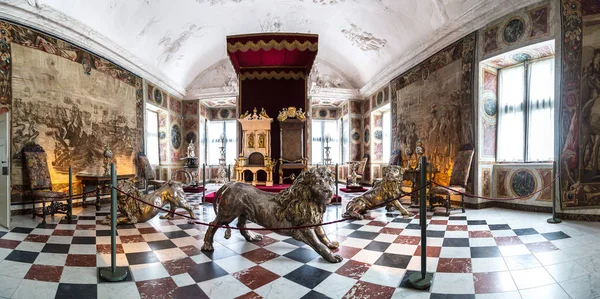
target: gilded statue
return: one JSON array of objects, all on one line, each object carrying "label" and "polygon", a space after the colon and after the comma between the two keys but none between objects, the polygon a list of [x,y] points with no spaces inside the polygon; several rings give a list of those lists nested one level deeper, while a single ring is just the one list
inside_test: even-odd
[{"label": "gilded statue", "polygon": [[259,133],[258,146],[260,148],[265,148],[265,135],[266,134],[262,133],[260,135]]},{"label": "gilded statue", "polygon": [[343,217],[350,217],[359,219],[363,219],[362,214],[366,213],[368,209],[373,209],[381,206],[386,202],[393,199],[394,200],[386,204],[386,209],[389,211],[397,209],[406,217],[414,216],[402,206],[398,199],[402,194],[401,185],[403,174],[402,167],[395,165],[389,165],[384,168],[384,172],[382,180],[374,182],[373,188],[359,196],[354,198],[349,202],[343,215]]},{"label": "gilded statue", "polygon": [[254,148],[255,147],[254,140],[254,134],[252,133],[250,133],[246,136],[248,136],[248,146],[246,147],[250,148]]},{"label": "gilded statue", "polygon": [[[181,183],[173,181],[169,181],[155,191],[149,194],[142,194],[136,186],[134,182],[129,180],[125,180],[117,182],[117,187],[124,192],[142,200],[147,203],[162,207],[169,204],[170,210],[166,215],[160,216],[160,219],[171,219],[174,215],[176,208],[183,208],[188,212],[191,218],[196,218],[191,207],[188,203]],[[155,217],[161,210],[145,204],[141,203],[134,199],[118,191],[117,201],[119,214],[117,217],[117,224],[133,224],[141,222],[145,222]],[[105,224],[110,224],[110,215],[102,223]]]},{"label": "gilded statue", "polygon": [[269,117],[266,112],[264,108],[261,108],[260,117],[264,119],[268,119]]},{"label": "gilded statue", "polygon": [[293,107],[283,108],[281,112],[280,110],[278,117],[276,118],[280,121],[284,121],[289,118],[295,118],[300,120],[301,121],[305,121],[306,119],[305,113],[302,110],[302,108],[296,109],[296,107],[291,106]]},{"label": "gilded statue", "polygon": [[[337,248],[340,244],[329,241],[321,226],[313,228],[292,229],[292,227],[311,225],[322,223],[324,213],[333,195],[332,188],[333,180],[330,170],[323,168],[313,168],[301,173],[290,187],[279,193],[272,193],[260,190],[248,184],[235,182],[230,182],[226,184],[217,191],[213,205],[217,216],[210,224],[217,225],[228,225],[237,218],[237,228],[246,228],[246,222],[251,221],[266,228],[282,227],[291,229],[277,231],[275,232],[282,235],[291,236],[296,240],[306,243],[326,260],[333,263],[341,262],[343,258],[339,255],[332,253],[331,249]],[[213,240],[217,227],[209,227],[204,238],[203,251],[214,251]],[[249,242],[262,240],[262,236],[248,230],[240,230],[241,234]],[[230,236],[232,230],[228,228],[225,234],[226,239]]]}]

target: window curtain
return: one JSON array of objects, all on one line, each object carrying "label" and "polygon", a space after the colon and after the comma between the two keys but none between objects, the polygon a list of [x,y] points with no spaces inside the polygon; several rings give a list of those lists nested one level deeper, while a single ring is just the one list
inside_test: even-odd
[{"label": "window curtain", "polygon": [[384,163],[388,163],[390,159],[391,145],[391,115],[390,110],[383,112],[382,117],[382,126],[383,126],[382,130],[383,136],[382,145],[383,147],[382,160]]},{"label": "window curtain", "polygon": [[554,117],[553,113],[554,99],[554,58],[535,62],[530,65],[529,74],[529,102],[528,111],[529,115],[528,130],[528,138],[527,161],[552,161],[554,156]]},{"label": "window curtain", "polygon": [[147,110],[146,113],[146,155],[149,162],[153,165],[159,165],[159,149],[158,126],[158,116],[157,112]]},{"label": "window curtain", "polygon": [[497,161],[503,161],[522,162],[524,153],[524,65],[499,70],[499,96],[498,119],[498,142]]}]

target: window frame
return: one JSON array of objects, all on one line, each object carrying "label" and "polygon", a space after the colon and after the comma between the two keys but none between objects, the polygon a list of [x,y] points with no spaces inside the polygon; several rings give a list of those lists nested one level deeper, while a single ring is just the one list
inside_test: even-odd
[{"label": "window frame", "polygon": [[[523,92],[523,125],[523,153],[522,155],[523,161],[498,161],[498,155],[500,152],[500,143],[496,139],[496,149],[495,162],[498,163],[508,164],[521,163],[551,163],[556,159],[533,161],[529,160],[528,152],[529,142],[528,140],[529,136],[529,128],[530,114],[529,108],[531,99],[530,98],[530,68],[533,63],[551,59],[555,61],[556,57],[553,55],[533,60],[525,61],[524,62],[508,66],[504,68],[498,69],[497,94],[496,93],[498,104],[500,103],[500,93],[501,89],[500,84],[500,73],[504,70],[510,69],[516,67],[523,66],[523,77],[522,79],[524,83]],[[498,114],[496,133],[497,139],[500,135],[500,114]],[[556,86],[553,82],[553,95],[557,94],[556,93]],[[554,134],[552,144],[553,148],[555,143],[556,134]],[[553,131],[557,125],[553,122]],[[557,100],[553,97],[553,103]],[[556,69],[554,69],[554,74],[556,74]],[[502,108],[498,105],[498,109]],[[553,111],[554,114],[557,111]]]},{"label": "window frame", "polygon": [[[338,119],[312,119],[311,122],[311,127],[314,128],[317,122],[320,126],[321,136],[321,140],[317,141],[313,141],[314,136],[311,136],[311,149],[315,149],[314,145],[318,142],[321,153],[321,161],[315,161],[313,156],[311,153],[311,164],[325,164],[325,148],[324,150],[325,142],[325,122],[335,123],[336,127],[336,130],[339,136],[340,128],[340,123]],[[341,143],[344,141],[338,136],[333,136],[338,138],[337,144],[338,143],[337,149],[332,148],[331,151],[337,150],[338,154],[337,155],[338,161],[336,161],[332,158],[331,164],[333,165],[337,164],[341,164],[342,157],[341,148]],[[332,156],[330,153],[330,157]]]},{"label": "window frame", "polygon": [[[236,120],[209,120],[206,126],[206,130],[209,130],[211,126],[210,125],[211,122],[218,123],[222,126],[221,134],[219,136],[225,135],[226,140],[232,139],[233,141],[226,141],[224,150],[225,152],[225,165],[231,165],[236,162],[228,163],[227,158],[228,155],[227,150],[229,142],[234,142],[235,144],[234,149],[236,149],[238,144],[237,139],[238,132],[237,127]],[[220,159],[220,155],[218,146],[215,151],[217,156],[216,160],[216,164],[212,164],[213,160],[213,154],[211,150],[211,144],[218,144],[209,139],[210,135],[206,133],[206,149],[207,157],[206,161],[208,166],[218,166],[219,164],[218,160]],[[227,129],[227,123],[233,123],[234,126],[236,126],[235,131],[235,136],[231,137],[226,135]],[[234,161],[237,157],[237,156],[234,150],[233,157]]]},{"label": "window frame", "polygon": [[[160,165],[160,139],[159,134],[160,136],[159,122],[158,117],[159,117],[157,109],[153,107],[148,107],[145,110],[145,115],[146,119],[145,126],[145,131],[146,141],[144,145],[144,152],[147,157],[150,164],[154,166]],[[149,127],[148,114],[151,113],[156,117],[156,145],[157,161],[152,161],[148,155],[148,148],[151,143],[149,142],[148,137],[150,132],[148,131]]]}]

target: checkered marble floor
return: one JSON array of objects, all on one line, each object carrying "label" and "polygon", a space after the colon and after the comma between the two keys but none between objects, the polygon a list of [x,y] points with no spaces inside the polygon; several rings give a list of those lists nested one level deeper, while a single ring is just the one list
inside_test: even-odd
[{"label": "checkered marble floor", "polygon": [[[305,244],[271,232],[265,233],[262,242],[248,243],[234,230],[231,239],[224,239],[224,229],[217,232],[214,252],[199,251],[206,227],[187,223],[185,219],[161,220],[157,217],[146,223],[118,226],[117,266],[127,268],[130,274],[124,282],[109,283],[99,279],[98,270],[110,264],[110,229],[100,223],[108,214],[108,206],[99,212],[90,207],[76,210],[79,217],[76,223],[68,224],[57,218],[45,225],[38,224],[28,216],[14,216],[12,231],[0,230],[0,297],[8,298],[337,298],[592,298],[600,296],[600,227],[599,223],[567,222],[554,226],[546,223],[547,214],[531,213],[497,209],[473,210],[447,217],[428,214],[427,271],[435,273],[432,286],[427,292],[409,289],[406,281],[409,275],[420,269],[420,230],[418,217],[408,218],[381,209],[370,212],[364,220],[350,221],[325,227],[329,237],[340,242],[339,254],[345,258],[341,263],[332,264],[327,262]],[[199,205],[196,212],[200,220],[209,221],[215,216],[211,205]],[[339,206],[329,206],[325,220],[339,219],[342,212]]]}]

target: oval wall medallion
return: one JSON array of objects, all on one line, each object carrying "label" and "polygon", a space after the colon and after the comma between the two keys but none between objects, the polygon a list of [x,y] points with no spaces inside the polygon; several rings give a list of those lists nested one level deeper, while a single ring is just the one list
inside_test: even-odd
[{"label": "oval wall medallion", "polygon": [[368,129],[367,128],[364,132],[364,142],[367,143],[369,142],[370,138],[370,130]]},{"label": "oval wall medallion", "polygon": [[517,53],[512,56],[512,59],[520,63],[523,62],[528,61],[532,59],[532,57],[530,54],[524,53]]},{"label": "oval wall medallion", "polygon": [[484,112],[490,117],[495,117],[497,113],[497,105],[495,100],[490,98],[488,98],[484,100]]},{"label": "oval wall medallion", "polygon": [[228,118],[230,114],[229,110],[227,109],[222,109],[219,113],[220,117],[224,119]]},{"label": "oval wall medallion", "polygon": [[374,136],[376,140],[382,140],[383,134],[381,130],[377,130],[374,132]]},{"label": "oval wall medallion", "polygon": [[503,32],[503,37],[505,42],[511,44],[516,42],[523,36],[524,30],[525,25],[523,20],[519,18],[515,18],[515,19],[510,20],[506,25]]},{"label": "oval wall medallion", "polygon": [[320,109],[318,112],[319,117],[326,117],[327,115],[327,110],[323,109]]},{"label": "oval wall medallion", "polygon": [[536,183],[535,178],[529,171],[521,170],[514,173],[511,179],[511,187],[514,193],[519,196],[527,196],[534,192],[536,187]]},{"label": "oval wall medallion", "polygon": [[352,135],[353,142],[354,141],[359,141],[360,138],[360,134],[358,132],[354,132]]},{"label": "oval wall medallion", "polygon": [[83,57],[81,60],[82,67],[85,75],[90,75],[92,68],[91,62],[90,61],[87,57]]},{"label": "oval wall medallion", "polygon": [[159,139],[163,139],[166,138],[166,132],[162,131],[160,131],[159,134]]},{"label": "oval wall medallion", "polygon": [[377,99],[376,101],[377,105],[381,105],[383,102],[383,98],[384,96],[383,91],[380,91],[377,95]]},{"label": "oval wall medallion", "polygon": [[163,95],[161,91],[159,89],[155,89],[154,92],[154,99],[156,103],[161,104],[162,104],[163,99]]},{"label": "oval wall medallion", "polygon": [[171,127],[171,141],[172,145],[175,149],[179,149],[180,148],[182,139],[180,127],[176,124]]}]

